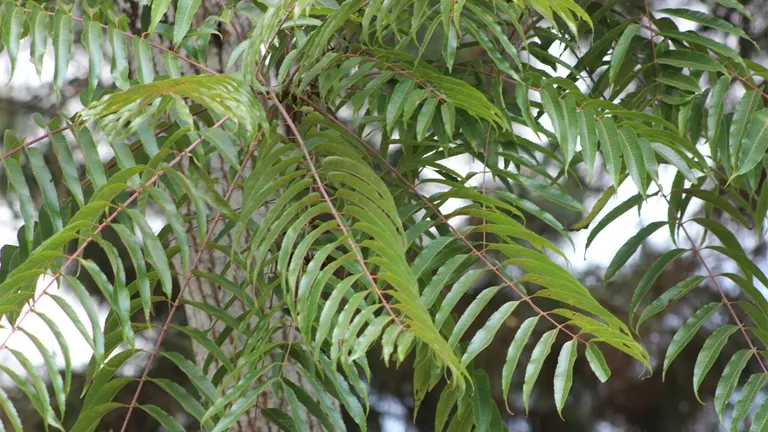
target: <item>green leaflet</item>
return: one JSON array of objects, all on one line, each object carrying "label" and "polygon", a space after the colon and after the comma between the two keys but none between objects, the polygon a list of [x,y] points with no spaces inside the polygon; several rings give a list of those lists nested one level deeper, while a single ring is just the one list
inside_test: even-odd
[{"label": "green leaflet", "polygon": [[527,85],[522,82],[520,82],[515,86],[516,96],[516,102],[521,111],[523,117],[527,126],[535,133],[538,135],[538,126],[531,113],[531,108],[528,93],[529,89]]},{"label": "green leaflet", "polygon": [[741,150],[738,162],[734,167],[734,171],[731,175],[731,179],[739,175],[745,174],[762,161],[763,157],[768,149],[768,109],[763,109],[752,116],[749,122],[749,126],[741,146]]},{"label": "green leaflet", "polygon": [[519,304],[519,301],[510,301],[505,304],[489,317],[484,326],[474,335],[467,348],[460,362],[466,366],[472,361],[477,354],[490,345],[497,331]]},{"label": "green leaflet", "polygon": [[613,121],[610,117],[602,117],[597,122],[597,133],[599,140],[601,149],[604,159],[606,169],[609,175],[613,180],[613,186],[618,188],[621,168],[621,145],[619,137],[619,133]]},{"label": "green leaflet", "polygon": [[41,150],[37,148],[27,148],[27,155],[35,178],[43,196],[44,202],[50,216],[51,216],[55,231],[58,232],[63,229],[63,225],[58,198],[54,182],[50,172],[44,160],[43,154]]},{"label": "green leaflet", "polygon": [[768,399],[764,399],[754,416],[749,432],[763,432],[768,430]]},{"label": "green leaflet", "polygon": [[598,148],[598,142],[595,119],[595,114],[593,109],[585,106],[578,113],[579,135],[579,141],[582,151],[581,151],[587,171],[588,179],[591,181]]},{"label": "green leaflet", "polygon": [[5,15],[2,28],[2,42],[7,49],[11,64],[11,73],[9,77],[9,82],[12,77],[16,66],[20,45],[20,41],[24,25],[25,17],[23,9],[16,7],[15,3],[11,2],[5,2]]},{"label": "green leaflet", "polygon": [[657,231],[658,229],[667,224],[665,221],[658,221],[647,225],[641,229],[633,236],[624,243],[618,251],[607,268],[604,278],[604,282],[606,283],[611,280],[631,257],[642,243],[651,235]]},{"label": "green leaflet", "polygon": [[107,32],[112,52],[111,74],[116,86],[121,90],[125,90],[129,88],[128,75],[129,70],[128,61],[129,56],[124,34],[118,30],[112,27],[108,27]]},{"label": "green leaflet", "polygon": [[23,432],[23,428],[21,420],[16,410],[6,392],[0,387],[0,406],[8,419],[15,432]]},{"label": "green leaflet", "polygon": [[157,24],[162,20],[166,13],[170,5],[171,0],[156,0],[151,3],[151,8],[150,21],[148,30],[150,33],[155,32]]},{"label": "green leaflet", "polygon": [[625,57],[629,50],[632,40],[639,30],[640,26],[636,24],[630,24],[625,29],[615,46],[611,59],[609,77],[610,82],[613,84],[623,62]]},{"label": "green leaflet", "polygon": [[169,264],[167,260],[164,248],[142,214],[134,210],[128,209],[127,213],[138,227],[143,239],[147,260],[159,274],[162,288],[168,298],[170,298],[172,293],[172,276]]},{"label": "green leaflet", "polygon": [[735,26],[729,22],[708,13],[685,9],[670,8],[668,9],[661,9],[656,12],[681,18],[715,29],[736,35],[742,38],[750,40],[749,36],[740,28]]},{"label": "green leaflet", "polygon": [[33,243],[35,219],[35,212],[31,194],[23,174],[21,166],[18,160],[13,158],[6,158],[3,161],[7,176],[20,204],[22,216],[24,223],[24,233],[27,243],[31,245]]},{"label": "green leaflet", "polygon": [[597,348],[595,344],[588,344],[586,350],[586,357],[592,370],[601,382],[606,382],[611,374],[610,370],[601,351]]},{"label": "green leaflet", "polygon": [[404,80],[399,82],[393,91],[386,112],[386,123],[387,129],[390,133],[403,111],[405,101],[413,86],[413,81]]},{"label": "green leaflet", "polygon": [[730,359],[723,372],[717,386],[714,398],[714,403],[716,412],[722,424],[724,422],[724,417],[725,409],[736,386],[743,370],[749,360],[753,356],[753,351],[748,349],[744,349],[739,351]]},{"label": "green leaflet", "polygon": [[648,319],[664,310],[669,303],[682,297],[700,284],[705,278],[704,276],[696,275],[688,278],[678,283],[671,287],[663,294],[646,307],[637,322],[636,326],[636,330]]},{"label": "green leaflet", "polygon": [[[682,68],[687,68],[693,70],[699,70],[713,72],[720,72],[726,75],[726,70],[721,63],[707,55],[696,51],[688,50],[670,50],[662,53],[657,56],[658,63]],[[728,75],[722,77],[729,81]]]},{"label": "green leaflet", "polygon": [[526,368],[525,377],[523,388],[523,400],[527,413],[529,399],[531,392],[540,372],[544,362],[550,351],[559,330],[556,328],[545,333],[535,346],[528,364]]},{"label": "green leaflet", "polygon": [[64,83],[66,76],[73,46],[73,27],[71,17],[64,14],[59,7],[54,16],[54,23],[53,44],[55,56],[54,78],[53,82],[54,88],[58,91]]},{"label": "green leaflet", "polygon": [[647,176],[645,162],[643,156],[643,152],[640,147],[637,137],[633,130],[629,128],[622,128],[619,132],[619,139],[621,146],[624,161],[631,176],[641,194],[645,197],[645,192],[648,186],[647,181]]},{"label": "green leaflet", "polygon": [[163,409],[154,405],[137,405],[142,409],[149,414],[162,425],[164,429],[170,432],[184,432],[185,428],[172,416]]},{"label": "green leaflet", "polygon": [[612,223],[616,219],[631,209],[640,205],[643,201],[643,197],[638,194],[626,200],[607,213],[604,218],[600,220],[590,232],[587,239],[585,249],[585,254],[592,242],[601,231]]},{"label": "green leaflet", "polygon": [[699,402],[703,404],[699,396],[698,391],[705,377],[719,356],[729,337],[734,333],[740,329],[734,325],[724,325],[716,330],[705,342],[698,355],[694,368],[693,378],[694,392]]},{"label": "green leaflet", "polygon": [[739,429],[748,413],[752,408],[752,406],[758,393],[765,385],[768,381],[768,373],[760,373],[751,375],[747,382],[743,387],[739,398],[734,406],[733,414],[731,419],[729,431],[735,432]]},{"label": "green leaflet", "polygon": [[48,37],[49,15],[41,10],[37,4],[32,7],[32,14],[30,20],[32,38],[31,49],[31,60],[34,65],[39,77],[42,76],[43,61],[45,53],[47,49]]},{"label": "green leaflet", "polygon": [[175,12],[173,39],[174,46],[178,47],[190,28],[194,16],[200,8],[201,0],[181,0],[176,5]]},{"label": "green leaflet", "polygon": [[83,44],[88,50],[89,54],[89,70],[88,75],[89,91],[93,92],[97,86],[102,67],[102,29],[99,23],[84,18],[83,25],[83,30],[81,37]]},{"label": "green leaflet", "polygon": [[[523,349],[531,335],[539,318],[539,315],[526,319],[517,331],[513,340],[509,347],[503,368],[502,375],[502,394],[506,405],[507,403],[509,390],[512,376],[516,368]],[[509,409],[507,404],[507,410]]]},{"label": "green leaflet", "polygon": [[753,19],[751,13],[741,4],[739,0],[717,0],[717,2],[726,7],[735,9],[740,13],[749,19]]},{"label": "green leaflet", "polygon": [[[729,151],[731,158],[731,166],[735,168],[739,157],[742,153],[742,141],[745,137],[752,118],[754,113],[762,103],[762,97],[761,92],[757,90],[747,89],[735,108],[729,134]],[[753,141],[754,145],[758,143]]]},{"label": "green leaflet", "polygon": [[[137,65],[136,69],[139,83],[146,84],[151,83],[154,79],[155,73],[153,60],[150,45],[144,38],[134,37],[132,40],[133,49]],[[130,89],[135,92],[136,85]]]},{"label": "green leaflet", "polygon": [[692,339],[697,331],[704,323],[723,303],[718,302],[713,302],[702,307],[693,314],[674,335],[669,345],[665,356],[662,377],[663,379],[672,362],[676,357]]},{"label": "green leaflet", "polygon": [[482,370],[478,370],[473,373],[473,381],[475,386],[475,390],[471,402],[475,420],[475,424],[479,430],[489,430],[493,414],[497,409],[496,405],[491,395],[490,383],[487,373]]},{"label": "green leaflet", "polygon": [[707,138],[710,143],[710,148],[714,148],[714,143],[716,143],[720,134],[719,133],[722,123],[724,108],[723,99],[730,85],[731,78],[726,75],[721,77],[720,77],[712,88],[710,99],[710,105],[707,117],[707,126],[708,134]]},{"label": "green leaflet", "polygon": [[560,352],[554,378],[554,389],[555,401],[558,412],[562,419],[562,409],[564,405],[571,387],[573,379],[573,368],[577,355],[578,340],[572,339],[564,344]]},{"label": "green leaflet", "polygon": [[605,207],[610,200],[614,195],[616,190],[614,186],[609,186],[603,193],[592,208],[586,217],[582,221],[570,227],[569,226],[569,230],[576,231],[587,228],[589,225]]},{"label": "green leaflet", "polygon": [[[655,261],[640,281],[633,294],[630,304],[629,312],[630,322],[630,326],[632,326],[637,309],[642,300],[669,263],[684,253],[688,251],[688,249],[677,248],[666,252]],[[637,327],[634,329],[637,331]]]}]

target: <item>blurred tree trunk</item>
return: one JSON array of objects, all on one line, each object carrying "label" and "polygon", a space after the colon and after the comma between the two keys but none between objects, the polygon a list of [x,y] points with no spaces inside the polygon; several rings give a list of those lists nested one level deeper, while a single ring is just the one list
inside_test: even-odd
[{"label": "blurred tree trunk", "polygon": [[[223,38],[212,36],[209,47],[207,67],[217,71],[223,71],[230,54],[241,38],[246,37],[250,24],[248,18],[234,15],[230,25],[217,27]],[[276,396],[272,393],[266,392],[259,397],[255,407],[247,412],[231,430],[240,432],[251,431],[279,431],[278,427],[259,414],[260,408],[276,408],[287,413],[291,413],[289,403],[283,395]],[[196,302],[209,304],[224,309],[232,296],[209,280],[193,277],[184,293],[185,297]],[[202,255],[197,270],[221,275],[238,284],[246,280],[246,273],[241,269],[229,265],[229,257],[220,251],[208,250]],[[221,322],[214,324],[211,316],[195,307],[184,306],[189,325],[209,334],[212,340],[216,340],[225,327]],[[118,7],[129,17],[129,31],[135,34],[143,33],[141,14],[146,12],[138,0],[118,0]],[[228,164],[216,153],[211,161],[209,175],[217,182],[216,188],[223,197],[229,186],[227,176]],[[200,10],[193,23],[193,27],[202,24],[206,17],[219,14],[224,0],[203,0]],[[316,395],[313,389],[296,370],[288,365],[282,375],[300,386],[310,395]],[[290,325],[286,325],[272,336],[273,341],[297,340],[298,335]],[[243,346],[244,340],[229,336],[221,348],[230,356]],[[196,363],[202,368],[208,353],[201,345],[193,342]],[[324,430],[319,422],[304,410],[304,421],[309,427],[309,432]],[[162,51],[153,50],[156,74],[166,74],[162,59]],[[241,208],[242,190],[234,190],[229,202],[232,208]],[[238,300],[226,310],[235,318],[245,312],[244,307]],[[191,253],[194,257],[200,248],[199,240],[193,234],[190,238]],[[201,73],[194,66],[181,62],[182,74]],[[181,211],[184,216],[195,215],[195,208],[188,202]],[[228,247],[233,244],[232,234],[227,234],[217,242]],[[172,41],[156,37],[153,41],[167,48],[172,48]],[[174,18],[174,3],[166,14],[165,21],[172,24]],[[209,379],[221,365],[214,360],[208,370]],[[224,228],[222,220],[217,226],[213,238]],[[240,246],[248,244],[250,240],[246,231]],[[279,353],[273,353],[267,361],[274,362]],[[215,215],[218,210],[208,207],[208,215]],[[180,256],[174,263],[177,269],[181,268]],[[328,398],[337,410],[339,405],[334,399]],[[274,319],[278,321],[284,318],[284,314],[277,314]],[[134,76],[135,63],[131,62],[132,76]],[[193,225],[187,232],[196,232]],[[179,284],[185,279],[180,275]],[[252,365],[254,370],[259,365]]]}]

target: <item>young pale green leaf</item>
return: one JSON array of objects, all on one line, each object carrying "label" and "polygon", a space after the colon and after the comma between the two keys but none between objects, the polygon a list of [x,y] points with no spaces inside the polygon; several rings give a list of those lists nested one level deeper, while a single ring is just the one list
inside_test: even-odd
[{"label": "young pale green leaf", "polygon": [[693,380],[694,390],[697,400],[703,404],[699,396],[698,391],[705,377],[719,356],[729,337],[740,328],[737,326],[728,324],[719,328],[707,339],[698,355],[694,368]]},{"label": "young pale green leaf", "polygon": [[61,8],[57,8],[54,18],[54,26],[53,43],[55,58],[54,77],[53,82],[54,88],[58,91],[63,85],[66,78],[73,45],[73,26],[71,17],[64,14]]},{"label": "young pale green leaf", "polygon": [[671,340],[666,352],[664,362],[662,377],[663,380],[667,371],[672,362],[676,357],[687,345],[691,341],[698,330],[704,323],[723,303],[717,302],[712,302],[702,307],[698,310],[680,327]]},{"label": "young pale green leaf", "polygon": [[549,354],[558,332],[557,327],[545,333],[537,343],[533,350],[528,364],[526,368],[523,390],[523,399],[526,410],[528,412],[530,394],[537,379],[546,358]]},{"label": "young pale green leaf", "polygon": [[636,330],[647,320],[661,312],[673,301],[679,299],[696,287],[706,278],[700,275],[694,275],[678,283],[671,287],[663,294],[656,299],[650,304],[645,309],[638,320],[636,326]]},{"label": "young pale green leaf", "polygon": [[658,221],[649,224],[641,229],[633,236],[624,243],[617,252],[608,266],[604,278],[604,282],[606,283],[611,280],[626,263],[646,239],[660,228],[666,225],[667,221]]},{"label": "young pale green leaf", "polygon": [[502,395],[506,405],[511,382],[512,376],[517,366],[520,356],[538,321],[539,316],[535,316],[530,318],[526,319],[517,331],[513,340],[509,347],[503,368],[502,375]]},{"label": "young pale green leaf", "polygon": [[572,385],[573,377],[573,369],[577,354],[578,340],[572,339],[564,344],[558,357],[558,363],[555,371],[554,382],[554,393],[556,406],[561,419],[562,417],[562,410]]},{"label": "young pale green leaf", "polygon": [[734,406],[729,429],[732,432],[738,431],[743,423],[745,418],[752,408],[754,402],[758,394],[768,381],[768,373],[760,373],[751,375],[745,384],[737,401]]},{"label": "young pale green leaf", "polygon": [[638,284],[633,294],[630,304],[629,313],[631,327],[638,307],[642,300],[669,263],[684,253],[689,249],[678,248],[666,252],[656,260],[652,266],[648,270]]},{"label": "young pale green leaf", "polygon": [[482,328],[474,335],[467,348],[460,362],[466,366],[484,349],[489,346],[499,328],[518,305],[520,301],[510,301],[505,304],[490,316]]},{"label": "young pale green leaf", "polygon": [[610,83],[614,83],[617,76],[631,45],[632,40],[639,30],[640,26],[634,23],[627,26],[616,44],[611,58],[609,76]]},{"label": "young pale green leaf", "polygon": [[619,180],[621,173],[621,145],[618,131],[612,118],[608,117],[602,117],[597,122],[597,133],[607,172],[613,181],[613,186],[618,188],[619,184]]},{"label": "young pale green leaf", "polygon": [[768,149],[768,109],[764,109],[752,115],[746,135],[741,146],[741,153],[736,166],[734,166],[734,171],[730,178],[747,173],[761,162]]},{"label": "young pale green leaf", "polygon": [[721,423],[724,423],[725,408],[729,401],[733,392],[738,384],[739,379],[743,370],[754,352],[748,349],[744,349],[739,351],[730,359],[723,372],[716,388],[714,399],[715,410]]},{"label": "young pale green leaf", "polygon": [[602,353],[595,344],[588,344],[586,350],[586,357],[592,370],[601,382],[605,383],[610,378],[611,372]]}]

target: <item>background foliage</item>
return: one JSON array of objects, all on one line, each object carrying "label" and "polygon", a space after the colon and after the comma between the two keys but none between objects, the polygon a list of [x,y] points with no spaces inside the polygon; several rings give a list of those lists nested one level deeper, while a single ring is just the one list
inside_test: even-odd
[{"label": "background foliage", "polygon": [[[53,53],[52,95],[56,103],[34,121],[46,134],[31,139],[4,132],[3,175],[23,221],[15,244],[4,245],[0,259],[0,308],[7,330],[0,347],[14,363],[0,365],[15,391],[0,390],[3,425],[11,431],[42,427],[68,430],[135,429],[158,423],[167,430],[227,430],[250,411],[284,430],[309,430],[308,417],[325,429],[366,428],[372,417],[370,396],[401,396],[422,428],[496,430],[510,427],[548,430],[564,427],[552,414],[564,414],[567,427],[593,429],[601,422],[654,430],[721,423],[729,429],[763,430],[768,413],[761,391],[768,377],[764,347],[768,338],[762,241],[768,204],[768,188],[764,188],[768,131],[762,84],[768,72],[758,61],[752,13],[740,3],[721,0],[711,14],[638,2],[547,0],[503,2],[358,1],[204,3],[184,0],[122,5],[110,3],[4,4],[1,39],[14,73],[24,42],[36,71],[42,75],[46,53]],[[573,275],[573,237],[587,231],[586,248],[621,216],[656,200],[664,214],[640,228],[586,285]],[[84,372],[71,365],[71,334],[38,306],[50,298],[93,352]],[[77,46],[87,49],[88,71],[80,81],[69,82],[68,70]],[[639,265],[626,266],[647,238],[658,232],[672,240],[664,250],[643,251]],[[224,294],[225,302],[205,303],[184,294],[194,281]],[[53,350],[23,324],[37,316],[57,342]],[[10,341],[26,337],[42,360],[42,370]],[[223,271],[201,270],[212,250],[228,258]],[[208,314],[215,325],[201,327],[183,318],[183,310]],[[633,195],[606,212],[616,190],[629,187]],[[62,103],[76,94],[85,107],[68,116]],[[282,398],[278,408],[258,405],[264,395]],[[592,394],[585,411],[570,393]],[[141,365],[135,375],[115,372],[131,362]],[[648,416],[647,406],[673,413],[669,416]],[[469,170],[450,161],[474,160]],[[680,381],[687,392],[667,392]],[[708,404],[699,410],[693,397]]]}]

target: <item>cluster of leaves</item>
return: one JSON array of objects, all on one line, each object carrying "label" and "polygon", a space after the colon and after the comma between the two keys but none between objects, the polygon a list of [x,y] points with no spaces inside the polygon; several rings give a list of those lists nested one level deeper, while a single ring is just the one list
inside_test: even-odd
[{"label": "cluster of leaves", "polygon": [[[755,78],[768,78],[768,71],[710,37],[679,31],[673,21],[619,6],[617,0],[581,6],[572,0],[480,1],[281,1],[232,6],[192,28],[200,1],[178,1],[171,24],[164,23],[170,2],[151,1],[146,31],[173,41],[174,51],[128,32],[127,20],[105,6],[82,6],[88,17],[80,19],[61,6],[51,9],[5,3],[1,40],[15,66],[22,38],[31,37],[32,61],[40,72],[49,37],[55,52],[54,90],[64,84],[76,29],[89,53],[88,106],[74,117],[45,124],[46,137],[25,142],[6,132],[3,164],[25,219],[16,245],[4,245],[0,265],[0,312],[12,325],[1,347],[22,363],[29,381],[5,365],[0,367],[29,398],[48,426],[62,429],[71,371],[67,342],[56,323],[34,307],[43,296],[53,298],[93,350],[83,408],[71,430],[93,431],[106,413],[124,406],[111,400],[132,379],[114,372],[137,353],[136,333],[146,331],[154,304],[165,302],[200,309],[226,330],[177,326],[208,353],[204,365],[158,348],[171,316],[149,357],[164,356],[189,375],[193,389],[143,375],[127,415],[137,406],[172,431],[186,428],[156,406],[137,404],[141,385],[148,379],[171,395],[205,430],[226,431],[267,392],[286,398],[290,412],[264,407],[258,412],[285,430],[307,430],[305,410],[328,430],[345,429],[341,417],[324,394],[332,396],[363,429],[367,408],[368,350],[380,343],[385,362],[414,358],[416,404],[446,376],[449,384],[436,415],[436,430],[503,430],[502,414],[492,401],[488,375],[472,365],[510,316],[527,307],[529,316],[518,329],[504,363],[502,389],[506,400],[512,377],[535,326],[548,326],[525,366],[522,400],[527,408],[540,372],[559,335],[567,339],[560,349],[553,386],[558,412],[563,408],[572,384],[574,363],[581,351],[600,381],[611,375],[600,348],[615,348],[651,368],[649,354],[635,339],[639,326],[703,282],[697,275],[667,290],[635,316],[663,267],[689,250],[701,259],[701,246],[688,235],[686,223],[696,223],[721,243],[705,246],[736,261],[741,273],[707,273],[715,286],[727,276],[748,296],[741,302],[723,301],[702,307],[681,327],[668,347],[663,372],[710,316],[725,306],[734,322],[717,329],[702,348],[693,378],[696,391],[730,336],[740,331],[751,346],[729,361],[714,399],[721,420],[748,360],[766,361],[749,337],[768,343],[768,305],[752,281],[768,282],[730,231],[713,218],[683,219],[694,198],[761,233],[768,206],[768,188],[763,186],[768,119]],[[552,255],[565,256],[550,240],[525,227],[530,218],[539,220],[570,240],[564,225],[526,195],[587,215],[581,226],[589,226],[627,176],[639,193],[611,211],[591,229],[588,243],[619,216],[656,195],[669,201],[669,219],[645,226],[618,251],[604,277],[610,281],[647,237],[667,225],[675,242],[682,230],[690,247],[674,249],[659,258],[634,292],[628,325],[608,311]],[[207,67],[208,44],[233,15],[251,18],[251,29],[233,50],[225,74]],[[564,176],[592,175],[598,159],[613,183],[590,212],[559,185]],[[39,315],[56,337],[66,362],[62,378],[48,349],[22,325],[29,314]],[[55,410],[44,381],[25,354],[6,346],[20,332],[32,339],[44,359],[55,396]],[[195,302],[181,295],[194,277],[208,282],[232,296],[224,306]],[[742,423],[768,375],[751,375],[734,407],[731,429]],[[657,12],[744,37],[738,28],[711,16],[678,9]],[[111,307],[104,326],[75,269],[85,269]],[[105,33],[111,46],[114,89],[98,88]],[[197,268],[204,252],[217,250],[230,258],[221,275]],[[65,188],[57,189],[40,149],[31,145],[46,140],[53,150]],[[445,161],[465,154],[485,163],[484,172],[460,174]],[[105,251],[113,278],[79,254],[92,242]],[[67,300],[48,291],[56,284],[70,288],[89,318],[88,329]],[[15,431],[23,428],[7,394],[0,389],[0,404]],[[724,98],[733,85],[747,90],[732,113],[724,113]],[[146,211],[159,208],[168,223],[158,234],[151,229]],[[115,154],[112,161],[102,164],[95,144],[104,135]],[[659,185],[660,164],[676,172],[670,191]],[[272,336],[286,326],[299,334],[298,340],[275,341]],[[490,274],[500,284],[474,293],[475,282]],[[86,161],[85,179],[79,175],[69,140]],[[492,312],[486,307],[495,295],[515,297]],[[753,424],[759,430],[768,417],[768,404],[760,406]],[[350,106],[355,116],[351,127],[336,116]],[[158,75],[152,50],[162,51],[164,75]],[[550,53],[556,49],[574,53],[573,65]],[[448,214],[439,209],[451,198],[463,203]],[[460,298],[475,296],[463,313],[454,313]],[[211,176],[213,163],[224,163],[224,178]],[[117,231],[121,245],[104,238],[104,229]],[[294,368],[307,385],[299,386],[285,368]],[[200,74],[181,76],[182,64],[195,67]],[[127,280],[124,262],[131,262],[137,278]],[[381,142],[370,143],[368,132],[381,131]],[[748,328],[738,316],[743,310],[755,324]],[[232,271],[245,275],[239,283],[225,277]],[[403,154],[395,164],[388,156],[396,148]],[[581,53],[584,33],[591,37],[585,52]],[[174,294],[173,277],[180,279],[180,292]],[[426,196],[424,185],[442,189]],[[132,58],[136,77],[128,77]]]}]

